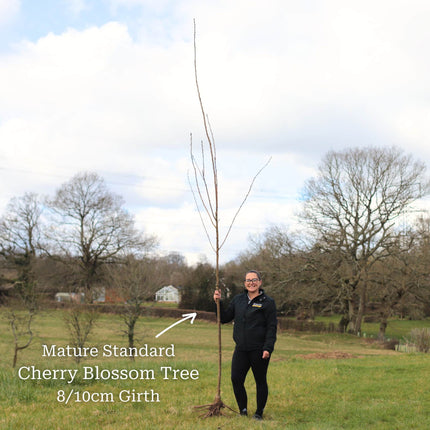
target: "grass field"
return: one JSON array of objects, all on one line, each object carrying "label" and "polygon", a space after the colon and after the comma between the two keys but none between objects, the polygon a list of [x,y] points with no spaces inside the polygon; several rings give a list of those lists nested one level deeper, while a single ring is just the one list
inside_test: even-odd
[{"label": "grass field", "polygon": [[[412,329],[425,327],[430,328],[430,319],[414,321],[414,320],[402,319],[404,320],[396,319],[390,319],[386,331],[386,338],[395,338],[401,340],[410,338],[408,337]],[[362,327],[361,334],[370,337],[377,338],[379,330],[379,323],[369,323],[363,322]],[[315,321],[321,321],[327,323],[333,323],[337,325],[340,319],[340,315],[335,315],[330,317],[317,317]]]},{"label": "grass field", "polygon": [[[269,369],[269,399],[262,423],[227,412],[225,417],[201,419],[194,406],[212,402],[216,391],[217,361],[216,325],[196,319],[192,326],[188,321],[174,327],[158,338],[154,336],[176,321],[171,319],[143,319],[139,321],[139,346],[160,347],[174,346],[175,357],[151,357],[137,358],[134,362],[126,358],[90,357],[77,364],[70,358],[42,356],[42,344],[66,347],[68,340],[63,320],[63,311],[45,311],[37,316],[35,324],[36,339],[29,348],[20,354],[16,370],[11,369],[13,350],[12,337],[4,315],[4,309],[0,309],[0,429],[7,429],[173,429],[177,430],[206,429],[378,429],[430,429],[430,354],[408,354],[382,349],[376,344],[350,335],[331,334],[327,335],[280,333]],[[89,344],[98,348],[101,356],[105,344],[127,346],[119,316],[101,314]],[[229,367],[233,347],[231,326],[223,326],[223,351],[222,398],[225,403],[236,408],[229,378]],[[139,369],[145,369],[147,377],[153,372],[154,379],[122,380],[85,378],[84,369],[97,367],[107,374],[108,370],[125,369],[130,376]],[[77,372],[73,383],[58,379],[32,380],[20,380],[18,371],[25,377],[29,366],[46,370],[61,369]],[[250,411],[255,407],[255,390],[251,372],[247,380]],[[410,322],[396,322],[398,334],[410,329]],[[146,393],[138,402],[127,401],[126,394]],[[175,380],[173,370],[160,370],[164,368],[178,369]],[[70,393],[69,403],[64,402]]]}]

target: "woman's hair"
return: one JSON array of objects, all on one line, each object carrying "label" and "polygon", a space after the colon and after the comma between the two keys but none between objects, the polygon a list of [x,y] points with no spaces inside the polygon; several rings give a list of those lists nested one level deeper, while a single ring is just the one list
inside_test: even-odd
[{"label": "woman's hair", "polygon": [[246,274],[250,273],[254,273],[258,278],[261,282],[261,278],[262,280],[260,273],[258,271],[254,270],[248,270],[245,274],[245,278],[246,276]]}]

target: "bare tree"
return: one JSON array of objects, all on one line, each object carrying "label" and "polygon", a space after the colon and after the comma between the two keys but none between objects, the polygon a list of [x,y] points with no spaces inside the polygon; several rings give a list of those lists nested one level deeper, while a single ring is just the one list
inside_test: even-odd
[{"label": "bare tree", "polygon": [[[128,256],[117,265],[109,268],[110,276],[118,294],[124,302],[124,309],[121,316],[126,328],[123,332],[127,335],[129,349],[135,347],[136,333],[136,325],[138,320],[142,313],[143,304],[148,300],[152,299],[164,275],[159,269],[157,261],[150,259],[137,259],[133,256]],[[135,359],[131,355],[130,359]]]},{"label": "bare tree", "polygon": [[[93,309],[83,309],[75,305],[64,314],[64,321],[70,336],[70,344],[78,350],[76,351],[82,351],[97,321],[99,314]],[[74,358],[77,363],[80,363],[82,357],[77,353]]]},{"label": "bare tree", "polygon": [[0,236],[2,251],[7,253],[31,255],[35,256],[40,239],[40,219],[42,212],[41,205],[38,196],[34,193],[27,193],[20,197],[16,197],[12,198],[7,207],[5,213],[0,222]]},{"label": "bare tree", "polygon": [[404,155],[402,151],[396,148],[379,148],[370,147],[350,149],[340,152],[331,151],[324,158],[320,164],[317,177],[310,179],[305,185],[304,219],[315,233],[317,241],[324,248],[332,250],[342,257],[342,266],[348,267],[349,277],[343,280],[340,290],[345,304],[344,324],[349,325],[352,331],[359,332],[367,301],[369,271],[373,263],[390,255],[388,249],[394,239],[396,223],[400,215],[414,202],[429,193],[429,182],[425,175],[426,166],[420,161],[414,161],[410,155]]},{"label": "bare tree", "polygon": [[28,309],[27,312],[21,313],[15,309],[11,309],[7,314],[7,318],[11,327],[12,332],[14,341],[14,354],[13,358],[12,367],[15,368],[17,363],[18,355],[19,351],[21,351],[29,347],[33,339],[32,325],[35,312],[34,310]]},{"label": "bare tree", "polygon": [[34,302],[35,287],[35,263],[40,241],[40,220],[42,212],[42,208],[37,195],[33,193],[28,193],[18,198],[12,198],[7,207],[4,215],[0,220],[0,240],[1,252],[10,267],[15,269],[17,276],[13,281],[15,290],[25,302]]},{"label": "bare tree", "polygon": [[430,219],[426,217],[419,217],[415,226],[404,229],[397,235],[397,240],[393,242],[390,251],[390,255],[384,262],[374,265],[373,272],[371,290],[373,299],[379,300],[379,320],[380,324],[379,337],[382,341],[385,336],[385,331],[388,324],[388,318],[395,312],[401,316],[405,314],[414,319],[418,319],[424,315],[425,307],[429,302],[430,294],[430,280],[428,274],[428,269],[430,261],[429,245],[429,226]]},{"label": "bare tree", "polygon": [[70,180],[62,185],[57,191],[54,198],[48,202],[54,216],[49,236],[51,248],[49,254],[62,256],[66,262],[77,264],[81,275],[81,282],[87,302],[93,302],[93,288],[100,275],[100,269],[104,264],[113,262],[117,258],[132,252],[138,253],[147,252],[154,247],[155,241],[154,237],[145,236],[136,230],[133,217],[122,207],[123,201],[121,197],[108,190],[103,179],[95,173],[79,173]]},{"label": "bare tree", "polygon": [[0,235],[1,253],[5,259],[7,266],[14,275],[9,281],[13,284],[13,291],[19,302],[18,306],[14,305],[9,310],[7,316],[14,337],[14,350],[13,367],[16,366],[19,351],[26,349],[31,343],[33,339],[32,325],[37,309],[36,282],[35,268],[37,252],[40,238],[40,219],[42,212],[41,205],[36,194],[27,192],[24,196],[11,199],[6,209],[5,214],[0,221]]},{"label": "bare tree", "polygon": [[292,295],[295,290],[294,284],[296,284],[294,273],[303,266],[296,266],[296,264],[300,251],[295,237],[282,226],[270,226],[263,234],[250,238],[253,245],[253,254],[247,257],[249,261],[246,267],[264,267],[264,274],[265,284],[270,287],[272,293],[276,300],[278,311],[286,311],[287,306],[291,304]]},{"label": "bare tree", "polygon": [[[192,135],[190,141],[190,146],[191,158],[193,169],[194,185],[190,182],[194,197],[206,235],[215,255],[215,286],[216,290],[220,290],[220,252],[226,241],[230,233],[237,216],[245,203],[250,193],[255,180],[260,173],[266,166],[268,162],[259,170],[252,180],[247,193],[238,208],[226,232],[223,236],[220,233],[219,195],[217,161],[216,147],[213,133],[206,113],[203,104],[199,86],[197,70],[196,27],[194,20],[194,63],[195,81],[199,103],[201,111],[206,139],[204,144],[202,140],[200,147],[201,157],[199,161],[194,153]],[[218,378],[216,395],[213,403],[197,407],[208,410],[204,417],[217,416],[222,414],[222,408],[230,408],[223,403],[221,399],[221,379],[222,357],[221,335],[220,304],[217,299],[218,351]],[[209,157],[209,172],[206,171],[206,157]]]},{"label": "bare tree", "polygon": [[[188,276],[181,291],[181,298],[179,306],[183,309],[196,309],[206,311],[213,311],[213,300],[212,296],[215,282],[215,274],[213,266],[209,263],[205,262],[199,262],[192,268],[190,268]],[[223,284],[223,280],[219,282]]]},{"label": "bare tree", "polygon": [[254,253],[248,257],[247,267],[264,267],[265,284],[269,286],[276,301],[278,310],[286,314],[294,314],[300,318],[313,319],[316,310],[325,308],[335,300],[335,293],[334,284],[336,277],[333,273],[333,268],[337,262],[331,253],[322,251],[317,244],[309,244],[296,234],[290,232],[282,226],[272,226],[262,234],[252,239],[254,246]]}]

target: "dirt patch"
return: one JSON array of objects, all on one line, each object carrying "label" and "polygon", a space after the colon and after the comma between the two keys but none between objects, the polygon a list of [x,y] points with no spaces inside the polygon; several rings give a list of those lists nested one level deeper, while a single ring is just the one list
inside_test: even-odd
[{"label": "dirt patch", "polygon": [[319,353],[314,353],[303,355],[298,355],[298,357],[305,359],[346,359],[359,358],[359,356],[351,354],[346,352],[338,351],[331,351],[333,352]]}]

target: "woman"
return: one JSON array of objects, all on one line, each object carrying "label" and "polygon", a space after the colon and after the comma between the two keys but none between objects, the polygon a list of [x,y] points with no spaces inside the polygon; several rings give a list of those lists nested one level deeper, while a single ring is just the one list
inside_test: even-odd
[{"label": "woman", "polygon": [[[231,378],[235,396],[241,415],[247,415],[247,394],[244,385],[247,373],[251,367],[256,382],[257,400],[257,407],[253,419],[262,420],[264,408],[268,397],[267,370],[276,339],[277,324],[276,309],[274,300],[265,294],[261,288],[262,282],[259,272],[252,270],[246,273],[244,284],[246,288],[244,292],[235,296],[226,310],[220,301],[221,316],[220,314],[221,323],[227,323],[234,320],[233,338],[236,344],[232,360],[231,373]],[[214,295],[214,301],[221,299],[220,290],[215,290]]]}]

